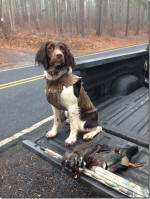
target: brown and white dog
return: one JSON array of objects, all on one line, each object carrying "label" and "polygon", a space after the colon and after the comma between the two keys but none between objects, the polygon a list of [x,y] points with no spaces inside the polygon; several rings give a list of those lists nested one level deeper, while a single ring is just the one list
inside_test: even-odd
[{"label": "brown and white dog", "polygon": [[84,89],[82,85],[82,78],[72,74],[72,70],[76,65],[73,57],[67,45],[61,42],[57,41],[49,41],[44,43],[38,51],[36,55],[35,61],[40,64],[43,65],[46,82],[46,96],[48,101],[52,106],[53,111],[54,115],[54,121],[52,129],[46,134],[46,138],[51,138],[57,135],[58,131],[59,124],[61,120],[62,111],[66,111],[65,112],[68,117],[68,120],[70,124],[70,133],[69,137],[65,141],[66,145],[71,145],[76,143],[78,131],[87,132],[87,133],[83,135],[83,139],[88,140],[86,139],[91,139],[101,131],[102,131],[102,127],[98,125],[98,114],[95,107],[92,103],[90,99]]}]

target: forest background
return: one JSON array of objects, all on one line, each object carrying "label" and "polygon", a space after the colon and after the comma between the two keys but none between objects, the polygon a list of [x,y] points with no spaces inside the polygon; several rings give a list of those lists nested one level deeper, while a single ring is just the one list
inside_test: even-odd
[{"label": "forest background", "polygon": [[60,40],[68,44],[73,53],[78,54],[83,54],[88,53],[126,46],[147,42],[148,40],[147,28],[148,20],[148,0],[0,0],[0,48],[19,49],[31,52],[36,52],[36,51],[42,43],[48,40]]}]

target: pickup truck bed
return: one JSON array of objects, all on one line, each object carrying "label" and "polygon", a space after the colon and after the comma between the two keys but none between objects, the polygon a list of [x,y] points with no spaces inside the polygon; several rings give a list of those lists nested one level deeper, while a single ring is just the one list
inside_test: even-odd
[{"label": "pickup truck bed", "polygon": [[99,111],[99,122],[103,127],[105,129],[110,131],[115,135],[131,141],[142,146],[148,147],[149,142],[148,141],[148,123],[149,125],[148,116],[148,101],[149,103],[148,89],[144,87],[142,87],[127,96],[117,97],[111,98],[107,100],[103,103],[101,104],[97,107]]},{"label": "pickup truck bed", "polygon": [[[119,172],[115,173],[143,187],[148,188],[149,172],[148,173],[149,161],[149,153],[148,149],[149,145],[148,138],[148,104],[149,100],[148,93],[148,88],[141,86],[132,92],[127,95],[113,95],[108,92],[103,96],[99,97],[96,99],[93,98],[93,101],[98,110],[99,118],[99,123],[103,128],[103,132],[97,135],[94,139],[95,142],[103,144],[107,144],[114,149],[116,146],[137,145],[139,148],[139,153],[133,157],[133,162],[144,163],[144,166],[139,168],[130,168],[126,171]],[[61,167],[60,161],[53,158],[45,154],[39,147],[42,146],[50,149],[62,155],[63,155],[66,150],[72,150],[74,147],[65,147],[64,142],[68,135],[69,128],[63,122],[60,126],[58,136],[53,139],[46,139],[44,135],[52,126],[52,122],[44,125],[43,130],[44,128],[43,136],[37,139],[25,140],[24,139],[23,143],[26,147],[38,154],[43,158],[49,161],[55,165]],[[87,183],[95,189],[95,191],[99,191],[102,196],[107,197],[124,197],[123,195],[88,177],[81,174],[80,180]],[[131,57],[133,56],[132,50],[130,48],[131,58],[128,54],[127,60],[127,64],[130,58],[133,59],[133,63],[135,61],[135,57]],[[93,92],[93,87],[90,91],[91,85],[87,85],[86,89],[89,95]],[[84,142],[80,133],[77,144]],[[138,56],[145,56],[144,51],[138,49],[138,51],[143,54],[138,54]],[[86,71],[86,77],[90,69],[88,68]],[[89,82],[92,81],[90,78],[92,76],[89,76]],[[92,75],[93,67],[90,73]],[[77,70],[77,73],[81,72],[83,69],[81,71]],[[95,84],[97,90],[97,81]],[[85,83],[87,81],[85,77]],[[137,54],[134,55],[137,56]]]}]

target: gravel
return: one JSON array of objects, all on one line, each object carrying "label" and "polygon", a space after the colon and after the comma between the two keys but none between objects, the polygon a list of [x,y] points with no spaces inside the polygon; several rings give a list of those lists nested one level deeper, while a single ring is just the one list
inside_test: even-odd
[{"label": "gravel", "polygon": [[21,143],[20,143],[10,148],[4,152],[0,153],[0,197],[7,198],[29,198],[27,197],[34,198],[53,198],[62,197],[73,198],[100,197],[100,196],[87,186],[83,185],[76,180],[69,176],[63,171],[56,168],[47,162],[31,152],[23,147]]}]

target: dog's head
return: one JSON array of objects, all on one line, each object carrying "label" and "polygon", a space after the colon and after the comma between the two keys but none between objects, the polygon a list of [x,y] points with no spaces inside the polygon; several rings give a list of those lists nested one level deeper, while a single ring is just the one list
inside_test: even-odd
[{"label": "dog's head", "polygon": [[48,72],[50,72],[50,71],[55,73],[55,72],[57,73],[62,70],[67,69],[69,69],[70,66],[73,70],[75,66],[75,63],[74,58],[66,44],[58,41],[49,41],[45,43],[44,43],[38,51],[35,58],[35,61],[40,64],[43,65],[44,69]]}]

